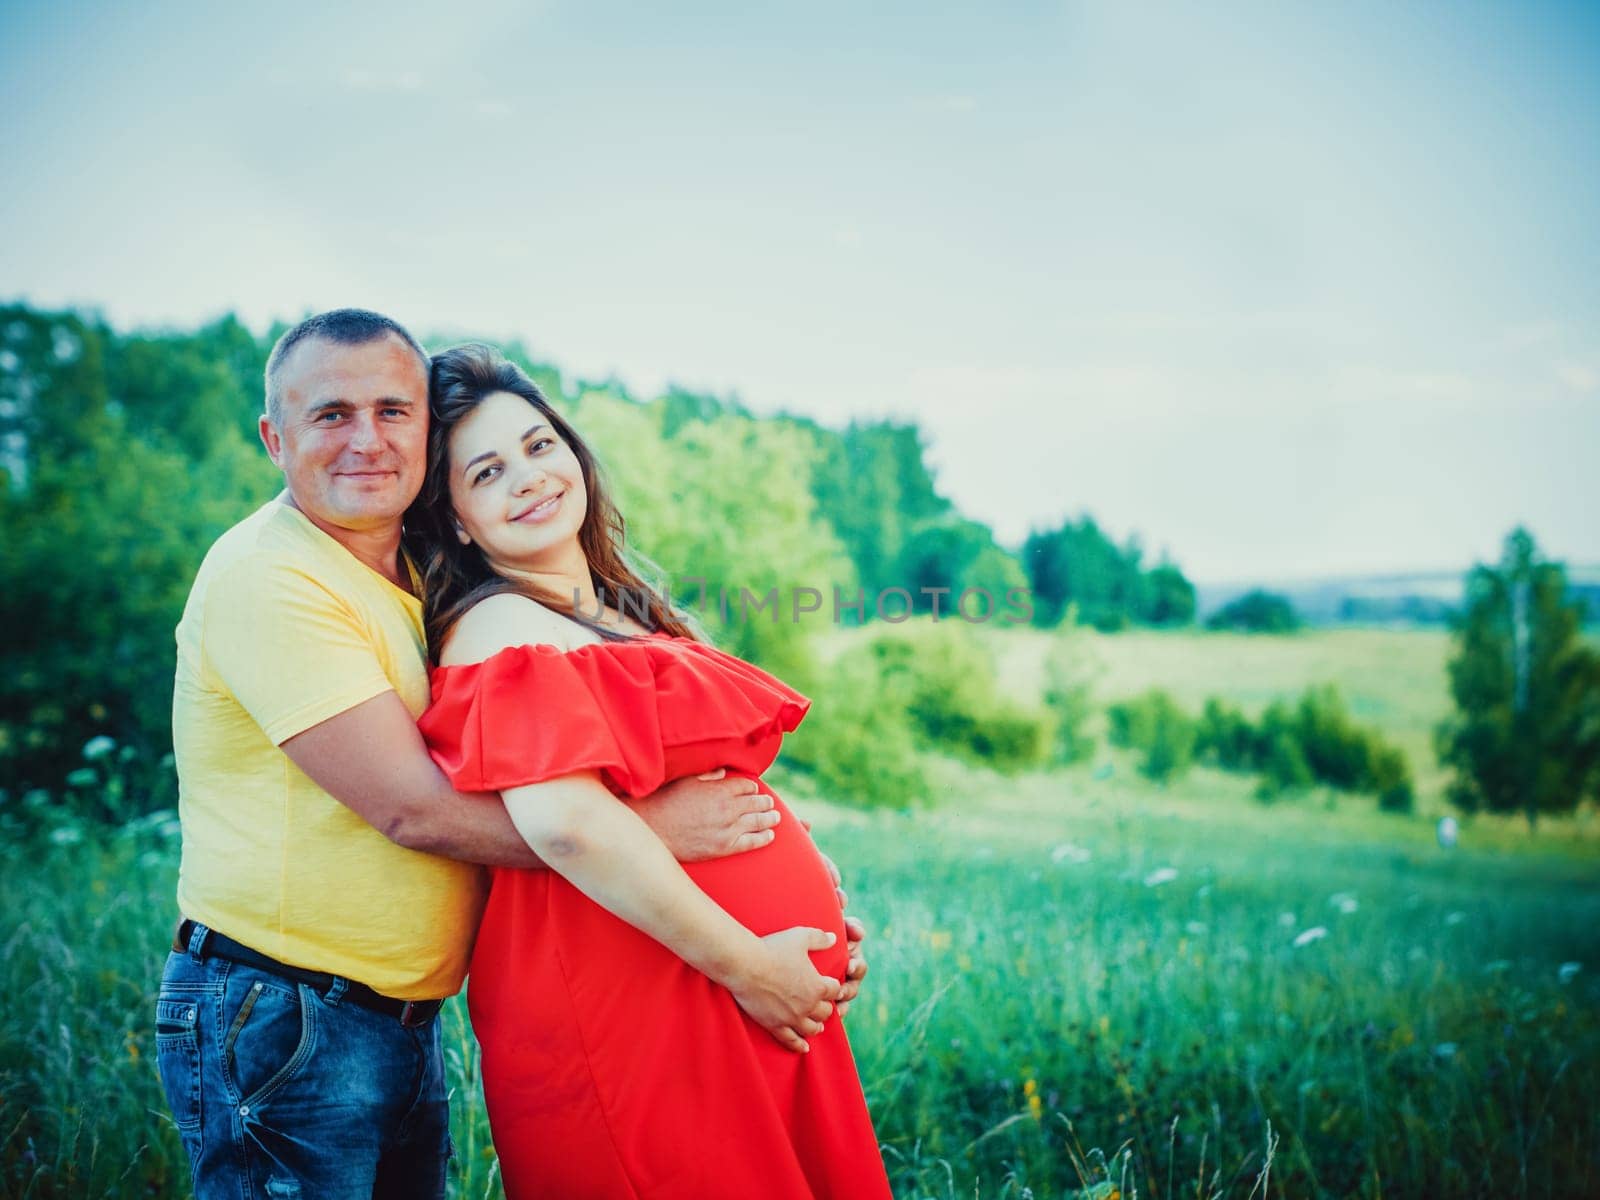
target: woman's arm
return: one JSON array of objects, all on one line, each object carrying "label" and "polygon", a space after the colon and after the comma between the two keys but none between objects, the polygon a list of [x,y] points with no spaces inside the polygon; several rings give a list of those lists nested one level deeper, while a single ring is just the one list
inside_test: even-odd
[{"label": "woman's arm", "polygon": [[[740,1005],[781,1043],[800,1052],[807,1048],[804,1038],[819,1033],[841,985],[816,971],[808,952],[832,946],[834,934],[802,926],[759,938],[734,919],[697,887],[661,841],[631,807],[618,801],[594,773],[580,773],[504,791],[505,806],[517,831],[540,858],[604,908],[658,940],[679,957],[731,991]],[[461,618],[439,656],[444,666],[482,661],[506,647],[531,644],[570,649],[569,639],[579,627],[523,596],[504,594],[485,599]]]},{"label": "woman's arm", "polygon": [[808,952],[831,947],[835,934],[800,926],[761,939],[730,916],[693,883],[658,838],[631,809],[618,801],[592,772],[507,790],[503,795],[513,823],[536,854],[602,907],[659,941],[686,962],[729,989],[746,1012],[791,1050],[806,1051],[805,1038],[820,1033],[840,988],[838,981],[817,973]]}]

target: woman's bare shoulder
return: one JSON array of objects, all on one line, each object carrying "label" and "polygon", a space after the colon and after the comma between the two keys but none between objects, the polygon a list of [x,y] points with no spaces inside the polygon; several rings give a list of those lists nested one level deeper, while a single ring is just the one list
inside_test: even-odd
[{"label": "woman's bare shoulder", "polygon": [[567,651],[587,640],[584,629],[575,622],[528,597],[517,593],[498,593],[477,603],[458,620],[441,650],[440,663],[445,666],[480,662],[508,647],[522,645],[548,645]]}]

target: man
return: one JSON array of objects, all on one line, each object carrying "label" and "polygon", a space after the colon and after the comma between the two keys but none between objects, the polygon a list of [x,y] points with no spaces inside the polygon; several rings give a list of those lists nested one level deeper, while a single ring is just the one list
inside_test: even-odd
[{"label": "man", "polygon": [[[497,797],[457,795],[428,757],[413,720],[429,699],[417,579],[400,551],[401,518],[422,484],[427,436],[427,357],[413,338],[391,319],[361,310],[339,310],[307,319],[280,338],[268,361],[261,440],[285,479],[285,493],[220,537],[200,568],[179,628],[173,724],[184,836],[178,898],[184,917],[165,970],[157,1010],[158,1067],[193,1168],[197,1196],[442,1196],[450,1142],[438,1023],[438,1005],[461,985],[483,899],[483,864],[540,868]],[[708,777],[673,785],[635,807],[679,859],[690,860],[749,850],[770,842],[777,814],[750,781]],[[865,964],[855,961],[842,1001],[853,996]]]}]

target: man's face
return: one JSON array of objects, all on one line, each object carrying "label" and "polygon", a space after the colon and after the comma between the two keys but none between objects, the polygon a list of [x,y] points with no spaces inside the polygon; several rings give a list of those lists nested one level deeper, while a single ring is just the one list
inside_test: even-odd
[{"label": "man's face", "polygon": [[270,458],[283,472],[293,504],[324,531],[385,532],[395,528],[422,485],[426,461],[427,423],[427,376],[418,355],[400,339],[392,335],[364,345],[348,346],[312,337],[295,347],[280,369],[281,428],[262,416],[259,429]]}]

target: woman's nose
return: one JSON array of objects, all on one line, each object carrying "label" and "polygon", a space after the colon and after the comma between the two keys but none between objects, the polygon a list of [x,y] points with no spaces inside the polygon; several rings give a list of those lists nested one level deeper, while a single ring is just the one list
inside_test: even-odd
[{"label": "woman's nose", "polygon": [[517,494],[538,490],[538,485],[542,484],[546,474],[542,466],[533,462],[526,461],[513,468],[513,487]]}]

